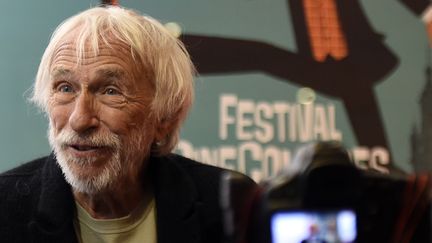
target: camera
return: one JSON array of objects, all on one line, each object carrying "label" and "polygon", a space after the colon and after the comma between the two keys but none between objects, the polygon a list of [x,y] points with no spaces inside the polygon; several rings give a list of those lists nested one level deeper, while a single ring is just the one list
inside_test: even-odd
[{"label": "camera", "polygon": [[277,175],[257,185],[246,178],[233,172],[224,175],[221,182],[221,204],[224,220],[225,242],[238,243],[302,243],[315,242],[319,243],[360,242],[412,242],[431,243],[431,182],[429,174],[413,174],[408,176],[385,174],[361,170],[354,165],[348,153],[339,142],[319,142],[304,146],[299,150],[290,166],[284,169]]}]

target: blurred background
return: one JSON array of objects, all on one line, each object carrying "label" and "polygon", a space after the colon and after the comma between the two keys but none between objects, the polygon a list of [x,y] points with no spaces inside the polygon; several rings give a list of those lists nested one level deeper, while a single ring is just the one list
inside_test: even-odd
[{"label": "blurred background", "polygon": [[[270,176],[292,161],[293,154],[300,145],[318,140],[339,140],[344,143],[359,168],[386,173],[398,173],[432,170],[432,91],[430,71],[431,61],[428,33],[429,1],[375,0],[219,0],[122,0],[118,4],[157,18],[184,41],[199,72],[196,82],[196,103],[182,131],[182,137],[176,152],[203,162],[242,171],[257,180]],[[46,138],[47,120],[28,100],[40,59],[54,29],[64,19],[90,7],[99,5],[99,1],[72,1],[52,0],[30,1],[4,1],[0,14],[0,172],[51,152]]]}]

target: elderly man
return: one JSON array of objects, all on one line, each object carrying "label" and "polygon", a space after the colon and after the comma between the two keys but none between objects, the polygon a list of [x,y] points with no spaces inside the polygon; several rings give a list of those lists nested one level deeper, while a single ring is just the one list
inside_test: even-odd
[{"label": "elderly man", "polygon": [[221,214],[218,205],[219,175],[224,170],[195,162],[177,155],[169,154],[177,142],[180,126],[191,106],[193,98],[193,66],[183,44],[170,34],[158,21],[118,7],[92,8],[68,19],[57,28],[42,58],[35,83],[32,100],[43,109],[49,120],[49,141],[54,152],[50,156],[35,160],[0,175],[0,242],[163,242],[167,243],[178,242],[221,242]]}]

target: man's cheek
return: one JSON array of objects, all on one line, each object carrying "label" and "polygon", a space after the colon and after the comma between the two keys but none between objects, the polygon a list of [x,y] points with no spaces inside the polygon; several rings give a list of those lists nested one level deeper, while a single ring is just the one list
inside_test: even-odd
[{"label": "man's cheek", "polygon": [[50,111],[49,116],[50,123],[52,127],[56,132],[56,133],[62,129],[67,125],[68,120],[68,116],[66,111],[59,109],[55,109],[55,108]]}]

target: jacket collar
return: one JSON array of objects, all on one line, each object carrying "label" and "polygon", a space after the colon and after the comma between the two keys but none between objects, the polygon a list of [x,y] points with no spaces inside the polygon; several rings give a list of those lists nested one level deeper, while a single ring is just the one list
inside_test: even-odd
[{"label": "jacket collar", "polygon": [[33,235],[33,242],[77,242],[73,225],[73,218],[75,214],[75,207],[74,200],[71,188],[64,178],[61,170],[57,163],[53,154],[51,154],[46,160],[44,165],[41,170],[41,190],[37,207],[37,211],[32,221],[28,225],[30,231]]},{"label": "jacket collar", "polygon": [[166,243],[177,242],[192,243],[200,241],[200,227],[199,221],[201,205],[195,185],[190,176],[185,169],[175,162],[176,158],[174,154],[164,157],[155,157],[151,158],[150,169],[152,173],[153,183],[155,188],[154,193],[156,202],[157,216],[157,235],[159,243]]},{"label": "jacket collar", "polygon": [[[174,154],[166,157],[151,157],[148,170],[151,175],[154,188],[154,194],[156,203],[157,217],[156,219],[158,243],[184,242],[189,243],[199,242],[200,229],[199,228],[199,212],[202,204],[198,201],[197,191],[194,184],[187,172],[174,161]],[[76,212],[72,191],[70,186],[65,180],[62,172],[56,161],[55,157],[51,154],[47,159],[41,171],[41,192],[36,214],[33,220],[28,225],[30,231],[33,235],[34,242],[78,242],[76,238],[73,222]]]}]

